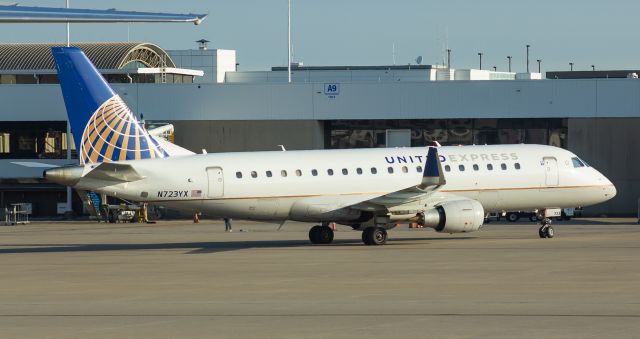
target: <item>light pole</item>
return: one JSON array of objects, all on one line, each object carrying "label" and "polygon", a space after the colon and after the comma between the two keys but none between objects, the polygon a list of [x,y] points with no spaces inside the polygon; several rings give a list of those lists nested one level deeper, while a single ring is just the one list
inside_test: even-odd
[{"label": "light pole", "polygon": [[478,52],[479,60],[479,69],[482,70],[482,58],[483,54],[482,52]]},{"label": "light pole", "polygon": [[538,65],[538,73],[541,73],[541,64],[542,60],[540,59],[535,60],[537,61]]},{"label": "light pole", "polygon": [[573,62],[569,62],[570,67],[570,71],[573,71],[573,67],[574,63]]},{"label": "light pole", "polygon": [[529,50],[531,46],[528,43],[526,46],[526,69],[528,74],[530,72],[529,65]]},{"label": "light pole", "polygon": [[507,56],[508,62],[508,72],[511,72],[511,66],[512,56]]},{"label": "light pole", "polygon": [[450,69],[451,67],[451,49],[447,49],[447,68]]}]

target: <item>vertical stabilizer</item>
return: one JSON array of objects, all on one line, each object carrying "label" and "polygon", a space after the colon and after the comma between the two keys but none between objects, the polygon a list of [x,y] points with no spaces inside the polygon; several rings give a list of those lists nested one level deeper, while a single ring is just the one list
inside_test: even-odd
[{"label": "vertical stabilizer", "polygon": [[54,47],[52,50],[56,65],[66,108],[81,165],[85,164],[126,160],[134,160],[166,157],[167,153],[141,126],[133,113],[119,96],[113,90],[91,62],[79,48],[71,47]]}]

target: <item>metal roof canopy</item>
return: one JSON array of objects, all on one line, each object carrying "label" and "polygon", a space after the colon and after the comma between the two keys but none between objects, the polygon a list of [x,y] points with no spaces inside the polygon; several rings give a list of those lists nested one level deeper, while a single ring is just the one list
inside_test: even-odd
[{"label": "metal roof canopy", "polygon": [[188,22],[197,25],[201,23],[207,16],[207,14],[178,14],[124,11],[119,11],[115,9],[101,10],[69,8],[32,7],[12,5],[10,6],[0,5],[0,23],[98,23],[121,22]]},{"label": "metal roof canopy", "polygon": [[[157,68],[167,67],[176,68],[175,64],[167,53],[160,47],[151,43],[129,42],[102,43],[75,43],[71,45],[81,49],[98,69],[120,69],[132,62],[140,62],[148,67]],[[55,70],[55,65],[50,48],[65,46],[65,44],[56,44],[41,43],[37,44],[0,44],[0,70]]]}]

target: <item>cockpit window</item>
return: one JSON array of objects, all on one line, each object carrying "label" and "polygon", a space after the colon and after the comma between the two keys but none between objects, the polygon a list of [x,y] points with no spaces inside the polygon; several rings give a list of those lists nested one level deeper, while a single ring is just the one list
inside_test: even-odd
[{"label": "cockpit window", "polygon": [[578,159],[583,162],[586,167],[591,167],[587,162],[582,159]]},{"label": "cockpit window", "polygon": [[575,157],[571,158],[573,165],[574,168],[585,167],[585,165],[579,158]]}]

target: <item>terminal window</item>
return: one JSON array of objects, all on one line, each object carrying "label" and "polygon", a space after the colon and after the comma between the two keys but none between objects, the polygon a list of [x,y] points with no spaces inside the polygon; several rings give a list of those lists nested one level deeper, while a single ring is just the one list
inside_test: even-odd
[{"label": "terminal window", "polygon": [[544,119],[521,119],[506,118],[502,119],[433,119],[399,120],[331,120],[325,122],[326,148],[340,149],[345,148],[363,148],[386,147],[385,135],[387,129],[411,129],[411,146],[417,147],[431,145],[435,142],[445,145],[453,145],[516,144],[523,143],[551,145],[564,148],[568,146],[567,135],[567,119],[560,118]]},{"label": "terminal window", "polygon": [[[9,159],[63,159],[67,157],[67,143],[66,122],[62,121],[53,121],[37,122],[30,121],[26,122],[4,122],[0,123],[0,158]],[[75,145],[71,139],[72,149],[72,157],[76,158]]]}]

